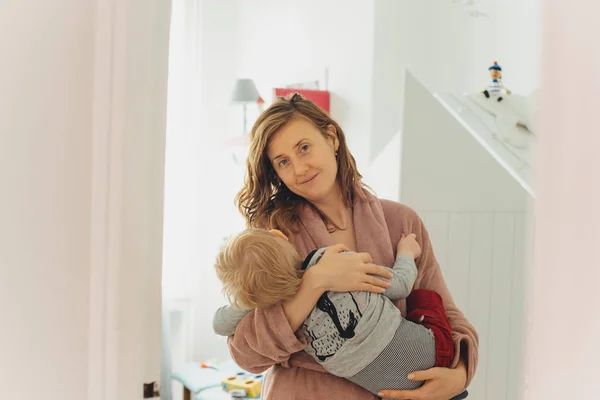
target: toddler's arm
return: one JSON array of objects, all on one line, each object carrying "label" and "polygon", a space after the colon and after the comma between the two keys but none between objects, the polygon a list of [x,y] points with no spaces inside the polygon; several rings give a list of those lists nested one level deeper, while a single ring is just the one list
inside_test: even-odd
[{"label": "toddler's arm", "polygon": [[245,310],[241,310],[229,305],[221,307],[215,312],[213,319],[213,329],[216,334],[222,336],[233,336],[238,325],[241,321],[252,309]]},{"label": "toddler's arm", "polygon": [[414,260],[420,256],[421,252],[421,248],[416,239],[416,235],[411,233],[407,235],[402,235],[397,247],[397,256],[396,261],[392,270],[393,276],[390,281],[392,286],[385,291],[385,295],[393,301],[406,298],[411,292],[417,276],[417,268]]},{"label": "toddler's arm", "polygon": [[417,268],[414,259],[406,255],[399,255],[392,270],[393,276],[389,282],[393,285],[385,290],[384,295],[394,301],[397,300],[406,298],[411,292],[417,276]]}]

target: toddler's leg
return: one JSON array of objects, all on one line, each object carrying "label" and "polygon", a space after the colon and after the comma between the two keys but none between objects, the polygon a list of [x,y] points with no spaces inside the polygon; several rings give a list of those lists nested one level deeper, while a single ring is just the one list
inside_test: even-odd
[{"label": "toddler's leg", "polygon": [[441,296],[434,291],[423,289],[418,289],[413,291],[407,299],[407,314],[406,319],[422,325],[430,329],[434,335],[436,347],[436,366],[441,367],[449,367],[453,361],[455,353],[451,327],[446,314]]},{"label": "toddler's leg", "polygon": [[382,389],[412,390],[422,386],[423,382],[408,380],[407,375],[415,371],[426,370],[435,366],[436,358],[435,341],[428,329],[421,325],[404,320],[400,325],[391,341],[377,357],[362,370],[355,375],[346,379],[376,394]]}]

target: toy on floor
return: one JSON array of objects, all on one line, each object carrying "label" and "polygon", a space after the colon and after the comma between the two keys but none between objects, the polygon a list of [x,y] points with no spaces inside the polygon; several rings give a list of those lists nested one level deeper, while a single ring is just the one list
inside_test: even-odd
[{"label": "toy on floor", "polygon": [[252,398],[257,397],[261,394],[261,389],[262,375],[254,375],[243,373],[239,373],[236,375],[228,377],[222,381],[223,390],[229,392],[241,389],[245,390],[247,398]]},{"label": "toy on floor", "polygon": [[[221,362],[191,362],[186,364],[172,375],[174,379],[183,385],[184,399],[209,400],[217,400],[246,399],[253,398],[256,400],[260,398],[260,393],[262,386],[263,379],[263,374],[253,374],[240,368],[232,360],[228,360]],[[239,388],[232,385],[225,385],[224,381],[232,377],[237,378],[236,383],[242,383]],[[249,380],[257,381],[258,385],[242,385]]]},{"label": "toy on floor", "polygon": [[231,400],[243,400],[247,398],[247,394],[245,390],[241,389],[235,389],[229,392],[229,393],[231,396]]},{"label": "toy on floor", "polygon": [[497,62],[493,62],[495,63],[487,70],[489,70],[492,81],[488,86],[487,89],[482,92],[486,98],[495,98],[500,103],[503,99],[502,94],[510,95],[511,91],[505,87],[502,81],[502,69]]}]

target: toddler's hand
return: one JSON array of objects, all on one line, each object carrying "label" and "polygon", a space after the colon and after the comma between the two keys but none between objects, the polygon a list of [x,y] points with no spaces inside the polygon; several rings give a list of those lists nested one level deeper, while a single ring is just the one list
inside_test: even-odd
[{"label": "toddler's hand", "polygon": [[414,259],[418,258],[421,254],[421,248],[416,239],[416,234],[412,234],[406,235],[403,234],[397,246],[397,256],[404,255],[410,257]]}]

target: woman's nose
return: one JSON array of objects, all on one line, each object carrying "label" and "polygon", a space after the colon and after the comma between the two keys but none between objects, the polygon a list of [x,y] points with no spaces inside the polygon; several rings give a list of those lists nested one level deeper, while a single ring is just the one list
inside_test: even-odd
[{"label": "woman's nose", "polygon": [[300,175],[304,175],[309,169],[307,164],[303,162],[297,161],[293,164],[294,166],[294,171],[295,175],[299,176]]}]

